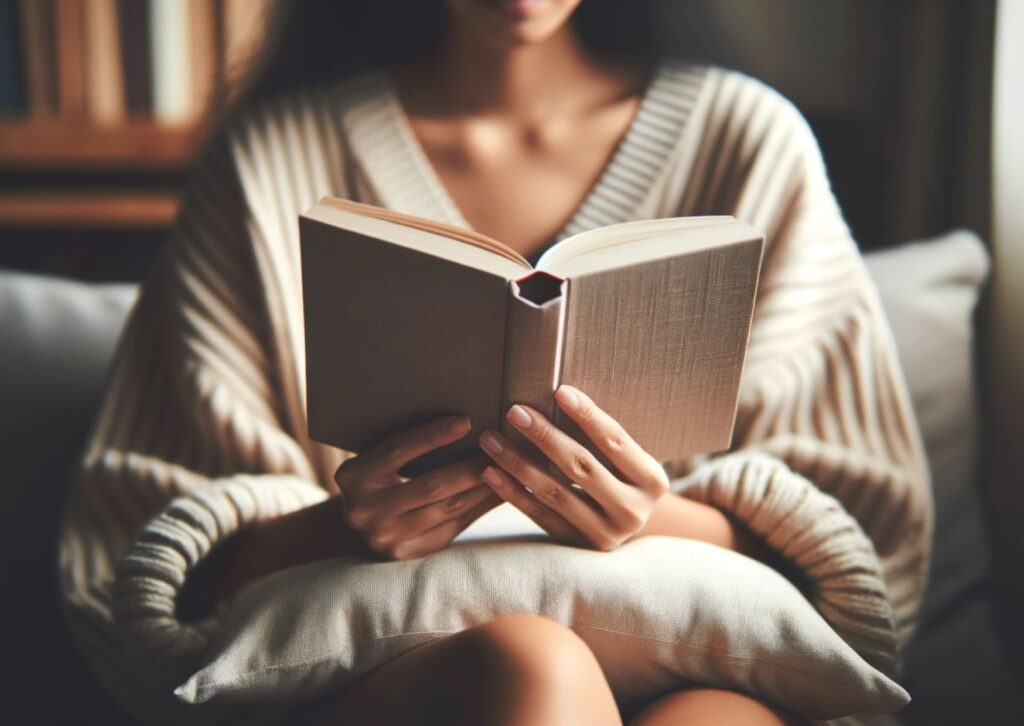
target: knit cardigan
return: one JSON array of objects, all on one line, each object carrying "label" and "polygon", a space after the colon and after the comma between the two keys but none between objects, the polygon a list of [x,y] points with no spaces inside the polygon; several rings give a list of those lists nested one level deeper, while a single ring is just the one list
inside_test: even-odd
[{"label": "knit cardigan", "polygon": [[[140,717],[161,722],[182,713],[171,692],[195,670],[220,622],[222,610],[199,622],[183,622],[175,615],[175,601],[189,573],[218,544],[251,522],[308,507],[335,492],[333,472],[348,453],[309,441],[305,413],[304,348],[297,218],[325,193],[468,227],[420,148],[387,75],[379,71],[320,88],[299,90],[246,110],[209,145],[187,190],[180,213],[121,335],[102,405],[73,485],[60,532],[60,580],[69,627],[94,671],[121,704]],[[925,582],[933,515],[928,472],[891,334],[881,314],[878,297],[834,198],[815,137],[795,107],[773,89],[736,71],[663,60],[651,81],[630,127],[600,177],[558,238],[597,226],[641,218],[729,213],[766,232],[766,243],[732,446],[727,452],[665,463],[673,492],[717,506],[741,522],[807,578],[810,600],[838,634],[881,671],[898,676],[901,650],[913,629]]]}]

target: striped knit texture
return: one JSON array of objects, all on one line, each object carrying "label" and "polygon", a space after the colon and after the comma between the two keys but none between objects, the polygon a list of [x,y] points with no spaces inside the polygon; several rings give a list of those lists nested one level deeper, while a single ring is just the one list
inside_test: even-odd
[{"label": "striped knit texture", "polygon": [[[249,522],[294,511],[334,493],[333,471],[347,454],[309,441],[305,421],[304,355],[297,216],[326,193],[468,226],[419,147],[386,76],[373,74],[332,86],[302,91],[247,111],[211,144],[190,184],[181,213],[121,337],[103,402],[66,509],[60,538],[60,582],[72,631],[99,678],[125,707],[146,720],[164,722],[183,717],[171,691],[196,667],[218,625],[219,613],[201,623],[179,623],[174,602],[188,573],[213,547]],[[588,197],[557,237],[629,219],[700,214],[731,214],[766,231],[766,247],[732,450],[665,464],[675,492],[720,506],[802,570],[812,585],[810,597],[829,624],[870,662],[888,674],[898,674],[901,651],[915,625],[928,565],[933,508],[923,449],[894,347],[871,282],[831,191],[817,143],[805,121],[788,101],[755,79],[723,69],[663,62],[629,130]]]}]

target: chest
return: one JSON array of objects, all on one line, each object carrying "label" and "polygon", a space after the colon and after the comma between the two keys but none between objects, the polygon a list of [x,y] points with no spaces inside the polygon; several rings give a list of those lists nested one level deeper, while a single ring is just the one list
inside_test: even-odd
[{"label": "chest", "polygon": [[439,181],[469,225],[476,230],[500,240],[526,256],[531,256],[551,242],[574,216],[604,171],[629,127],[637,106],[635,98],[626,100],[588,118],[548,124],[542,128],[528,130],[498,121],[456,122],[440,120],[411,120],[411,125]]}]

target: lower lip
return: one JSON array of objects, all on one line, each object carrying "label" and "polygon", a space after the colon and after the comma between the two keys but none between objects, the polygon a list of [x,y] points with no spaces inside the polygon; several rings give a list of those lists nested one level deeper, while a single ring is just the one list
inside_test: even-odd
[{"label": "lower lip", "polygon": [[500,0],[494,4],[505,13],[512,16],[520,18],[525,18],[532,14],[535,10],[543,4],[546,0]]}]

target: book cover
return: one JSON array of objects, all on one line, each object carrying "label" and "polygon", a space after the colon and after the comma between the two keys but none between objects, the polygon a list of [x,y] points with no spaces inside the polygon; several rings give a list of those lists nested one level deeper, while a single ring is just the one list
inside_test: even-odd
[{"label": "book cover", "polygon": [[[508,431],[503,414],[514,402],[527,403],[552,418],[557,426],[595,450],[555,405],[552,392],[562,383],[579,387],[625,427],[650,454],[663,461],[726,449],[730,445],[763,248],[763,234],[729,217],[681,218],[628,223],[587,232],[562,241],[543,255],[535,268],[498,242],[414,217],[372,211],[338,200],[325,199],[300,218],[309,428],[313,439],[356,452],[415,424],[454,412],[469,416],[476,436],[488,427]],[[475,434],[419,460],[410,470],[421,470],[476,453]]]}]

